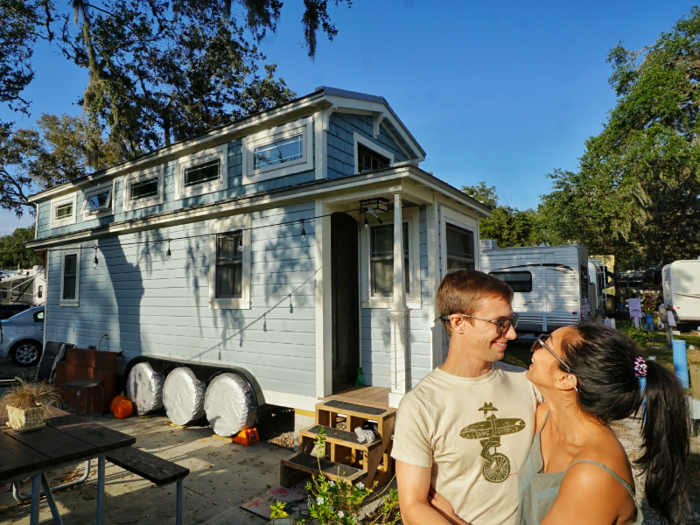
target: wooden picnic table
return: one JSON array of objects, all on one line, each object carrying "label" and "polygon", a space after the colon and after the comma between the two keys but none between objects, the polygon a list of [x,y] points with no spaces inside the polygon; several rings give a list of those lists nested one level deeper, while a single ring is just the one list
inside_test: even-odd
[{"label": "wooden picnic table", "polygon": [[51,408],[44,428],[26,433],[19,433],[6,426],[0,427],[0,484],[14,482],[31,476],[32,482],[30,525],[37,525],[39,521],[40,485],[42,486],[54,520],[57,525],[62,525],[62,521],[51,492],[51,488],[46,477],[46,473],[65,466],[98,458],[97,525],[103,525],[105,469],[105,454],[128,447],[135,443],[134,437],[85,420],[58,409]]}]

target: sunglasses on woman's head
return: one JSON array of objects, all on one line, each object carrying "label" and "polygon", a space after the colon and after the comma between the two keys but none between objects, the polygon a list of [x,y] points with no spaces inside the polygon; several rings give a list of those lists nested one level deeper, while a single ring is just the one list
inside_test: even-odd
[{"label": "sunglasses on woman's head", "polygon": [[530,350],[533,353],[541,348],[544,348],[554,356],[568,372],[573,374],[572,368],[548,346],[545,342],[551,336],[548,334],[541,334],[536,340],[533,344]]},{"label": "sunglasses on woman's head", "polygon": [[449,323],[450,315],[459,315],[466,318],[475,319],[484,321],[496,324],[497,335],[501,335],[507,333],[511,326],[515,329],[517,325],[520,314],[514,313],[511,317],[496,319],[497,320],[476,317],[460,313],[455,314],[445,315],[436,318]]}]

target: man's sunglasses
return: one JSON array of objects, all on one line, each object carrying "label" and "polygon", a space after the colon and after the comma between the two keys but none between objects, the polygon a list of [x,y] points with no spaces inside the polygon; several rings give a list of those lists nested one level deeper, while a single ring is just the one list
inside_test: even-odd
[{"label": "man's sunglasses", "polygon": [[533,353],[541,348],[544,348],[554,356],[568,372],[572,374],[574,373],[570,366],[549,347],[545,342],[551,336],[548,334],[541,334],[536,340],[533,344],[530,350]]},{"label": "man's sunglasses", "polygon": [[496,320],[476,317],[459,313],[446,315],[437,318],[448,323],[451,315],[459,315],[463,317],[480,320],[496,324],[497,334],[500,335],[507,333],[511,326],[515,329],[517,325],[519,317],[519,314],[515,313],[509,318],[501,318]]}]

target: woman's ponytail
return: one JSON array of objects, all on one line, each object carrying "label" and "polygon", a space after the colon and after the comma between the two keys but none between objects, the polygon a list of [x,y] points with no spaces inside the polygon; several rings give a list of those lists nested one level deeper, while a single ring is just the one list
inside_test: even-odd
[{"label": "woman's ponytail", "polygon": [[653,361],[648,361],[645,392],[646,400],[642,430],[644,453],[636,462],[646,473],[645,494],[650,505],[664,520],[673,525],[685,523],[685,517],[688,507],[684,467],[689,454],[689,414],[687,398],[683,389],[675,374],[665,367]]}]

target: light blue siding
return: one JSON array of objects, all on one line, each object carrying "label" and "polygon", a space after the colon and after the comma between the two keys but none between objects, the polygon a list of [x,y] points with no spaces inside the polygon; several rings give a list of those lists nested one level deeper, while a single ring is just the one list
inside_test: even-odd
[{"label": "light blue siding", "polygon": [[[245,367],[256,377],[263,389],[307,396],[315,396],[315,261],[314,202],[251,213],[251,310],[218,310],[209,308],[210,221],[206,221],[99,240],[99,267],[93,270],[94,241],[82,243],[80,276],[79,307],[60,307],[61,250],[50,250],[48,311],[46,325],[47,339],[71,342],[84,347],[96,345],[103,332],[110,331],[110,339],[102,341],[102,348],[123,351],[126,360],[143,354]],[[307,241],[300,241],[300,223],[279,224],[306,218]],[[166,260],[167,238],[171,238],[171,258]]]}]

